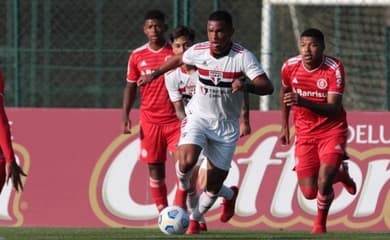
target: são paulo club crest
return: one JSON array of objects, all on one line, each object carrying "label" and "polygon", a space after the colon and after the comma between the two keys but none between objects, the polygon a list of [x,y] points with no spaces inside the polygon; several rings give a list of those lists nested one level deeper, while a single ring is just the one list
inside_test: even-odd
[{"label": "s\u00e3o paulo club crest", "polygon": [[211,80],[214,84],[214,85],[218,85],[218,83],[222,80],[223,74],[221,71],[211,70],[210,69],[209,76]]}]

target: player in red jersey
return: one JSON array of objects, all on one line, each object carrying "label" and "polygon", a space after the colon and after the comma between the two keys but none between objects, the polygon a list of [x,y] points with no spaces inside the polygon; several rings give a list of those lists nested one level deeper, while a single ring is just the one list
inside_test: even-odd
[{"label": "player in red jersey", "polygon": [[312,229],[313,234],[326,233],[326,222],[329,209],[334,197],[333,183],[341,181],[351,195],[356,193],[356,185],[349,175],[347,170],[342,163],[346,156],[346,147],[348,128],[345,111],[342,102],[345,85],[345,77],[343,63],[336,58],[324,55],[325,44],[324,37],[321,31],[317,29],[307,29],[300,36],[300,54],[285,61],[281,71],[282,82],[280,92],[280,100],[282,120],[282,128],[280,138],[283,145],[290,144],[289,121],[289,111],[293,109],[294,124],[296,133],[295,150],[296,163],[295,170],[297,174],[299,187],[306,199],[317,199],[317,216]]},{"label": "player in red jersey", "polygon": [[[140,135],[141,141],[140,160],[148,164],[148,168],[150,180],[150,188],[152,197],[159,212],[168,205],[167,200],[167,191],[165,183],[165,163],[167,155],[167,148],[170,152],[174,152],[180,135],[180,121],[176,118],[175,110],[169,99],[163,76],[150,83],[140,86]],[[137,89],[137,81],[142,75],[151,73],[159,67],[168,57],[172,56],[172,49],[170,45],[166,40],[164,35],[167,29],[165,22],[165,16],[160,10],[153,10],[146,13],[144,20],[144,32],[149,41],[146,44],[133,51],[129,58],[127,72],[127,82],[124,90],[123,103],[123,133],[127,134],[131,132],[131,121],[129,118],[130,111],[136,99]]]},{"label": "player in red jersey", "polygon": [[3,188],[5,183],[11,179],[13,186],[16,191],[23,190],[22,176],[26,176],[26,175],[16,162],[14,152],[11,141],[11,136],[9,122],[5,111],[4,104],[4,94],[5,86],[3,74],[0,69],[0,130],[0,193]]}]

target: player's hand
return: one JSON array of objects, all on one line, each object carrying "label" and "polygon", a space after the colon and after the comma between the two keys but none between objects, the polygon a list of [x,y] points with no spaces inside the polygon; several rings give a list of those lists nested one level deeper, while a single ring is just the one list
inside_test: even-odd
[{"label": "player's hand", "polygon": [[244,80],[238,79],[234,79],[232,83],[232,93],[234,93],[243,89],[244,89],[245,85],[245,80],[243,79]]},{"label": "player's hand", "polygon": [[242,121],[240,123],[240,137],[243,137],[249,135],[251,132],[251,127],[249,123],[250,122]]},{"label": "player's hand", "polygon": [[12,162],[8,163],[7,162],[5,166],[6,174],[6,179],[7,185],[9,181],[11,178],[13,186],[17,192],[20,190],[21,190],[22,192],[23,188],[22,176],[26,177],[27,176],[19,166],[16,162],[14,159]]},{"label": "player's hand", "polygon": [[290,143],[290,133],[288,127],[282,127],[281,133],[280,134],[279,139],[282,145],[289,145]]},{"label": "player's hand", "polygon": [[288,92],[283,95],[283,101],[286,106],[288,106],[299,105],[300,97],[297,93],[293,92]]},{"label": "player's hand", "polygon": [[153,80],[153,78],[152,74],[148,74],[144,75],[141,75],[137,82],[138,87],[139,86],[143,86],[149,83]]},{"label": "player's hand", "polygon": [[123,121],[123,123],[122,130],[123,134],[131,134],[131,126],[132,128],[131,120],[129,119],[127,119]]}]

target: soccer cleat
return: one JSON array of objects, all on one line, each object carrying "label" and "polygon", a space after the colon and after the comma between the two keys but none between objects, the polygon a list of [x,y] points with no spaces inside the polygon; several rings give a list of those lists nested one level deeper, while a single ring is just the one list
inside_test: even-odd
[{"label": "soccer cleat", "polygon": [[187,191],[179,188],[177,188],[173,205],[179,206],[180,207],[187,211],[187,203],[186,205],[187,199]]},{"label": "soccer cleat", "polygon": [[201,231],[205,231],[209,230],[207,228],[207,225],[204,217],[203,215],[199,221],[200,229]]},{"label": "soccer cleat", "polygon": [[199,234],[201,230],[200,225],[198,221],[194,220],[191,219],[188,227],[186,233],[188,235]]},{"label": "soccer cleat", "polygon": [[326,226],[317,224],[315,224],[314,223],[313,228],[311,232],[311,234],[325,234],[326,232]]},{"label": "soccer cleat", "polygon": [[199,223],[200,227],[200,231],[206,231],[204,232],[208,231],[206,223],[200,223],[202,222]]},{"label": "soccer cleat", "polygon": [[352,178],[350,177],[348,167],[348,163],[344,161],[343,161],[340,168],[341,177],[340,180],[343,185],[346,189],[351,195],[355,195],[357,190],[356,185],[356,184]]},{"label": "soccer cleat", "polygon": [[223,199],[222,206],[222,211],[220,217],[220,221],[223,222],[228,222],[233,216],[235,212],[235,204],[238,194],[239,189],[235,186],[232,186],[231,189],[233,191],[233,195],[232,199],[228,200],[227,199]]}]

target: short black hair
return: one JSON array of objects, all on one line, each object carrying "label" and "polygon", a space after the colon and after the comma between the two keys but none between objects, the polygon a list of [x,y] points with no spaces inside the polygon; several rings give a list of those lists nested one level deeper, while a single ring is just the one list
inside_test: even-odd
[{"label": "short black hair", "polygon": [[185,26],[180,25],[176,27],[170,35],[170,38],[171,42],[175,41],[173,40],[182,36],[186,37],[192,42],[193,42],[195,38],[195,34],[193,29],[190,28]]},{"label": "short black hair", "polygon": [[323,33],[318,29],[314,28],[309,28],[302,32],[300,37],[311,37],[315,39],[323,46],[325,47],[325,42]]},{"label": "short black hair", "polygon": [[212,13],[211,14],[208,19],[210,21],[221,21],[225,22],[226,25],[231,28],[233,27],[232,17],[231,14],[226,11],[220,10],[219,10]]},{"label": "short black hair", "polygon": [[146,13],[144,17],[144,21],[152,19],[156,19],[164,23],[165,21],[165,15],[162,11],[158,10],[154,9],[156,10],[151,10]]}]

